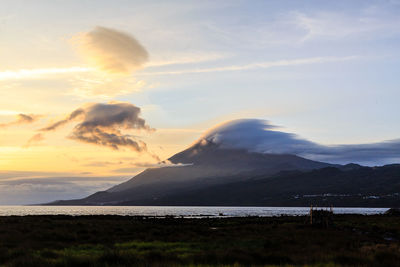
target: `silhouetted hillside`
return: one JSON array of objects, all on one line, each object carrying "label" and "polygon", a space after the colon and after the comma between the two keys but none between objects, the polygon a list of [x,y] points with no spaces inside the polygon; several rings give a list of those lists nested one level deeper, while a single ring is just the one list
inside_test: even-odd
[{"label": "silhouetted hillside", "polygon": [[296,171],[282,172],[271,177],[265,176],[257,176],[245,181],[213,186],[201,189],[188,191],[180,194],[174,194],[155,200],[143,200],[139,202],[120,203],[126,205],[209,205],[234,206],[307,206],[311,204],[322,206],[345,206],[396,207],[400,206],[400,165],[387,165],[382,167],[358,167],[349,170],[330,167],[306,172]]},{"label": "silhouetted hillside", "polygon": [[244,181],[252,177],[259,175],[269,176],[285,170],[311,170],[335,165],[308,160],[294,155],[286,155],[270,154],[252,153],[242,149],[222,149],[214,144],[210,143],[205,145],[196,145],[170,158],[170,162],[177,163],[191,164],[186,166],[172,167],[149,168],[126,182],[113,187],[106,191],[99,192],[80,200],[59,201],[50,203],[54,205],[126,205],[122,203],[141,203],[145,200],[151,199],[154,200],[160,199],[172,194],[179,194],[203,188],[207,188],[211,186],[228,184],[233,182]]}]

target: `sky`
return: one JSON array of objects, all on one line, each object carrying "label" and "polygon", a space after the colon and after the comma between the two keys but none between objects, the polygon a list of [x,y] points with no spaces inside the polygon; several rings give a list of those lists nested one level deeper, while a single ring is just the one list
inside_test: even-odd
[{"label": "sky", "polygon": [[0,204],[39,203],[57,199],[78,198],[119,183],[184,149],[198,139],[207,129],[226,121],[243,118],[266,119],[281,130],[325,146],[352,145],[381,142],[400,138],[399,107],[400,91],[400,1],[175,1],[132,1],[0,0],[0,183]]}]

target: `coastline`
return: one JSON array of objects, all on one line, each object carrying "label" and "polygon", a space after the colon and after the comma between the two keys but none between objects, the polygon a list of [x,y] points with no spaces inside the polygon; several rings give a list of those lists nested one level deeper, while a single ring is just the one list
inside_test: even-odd
[{"label": "coastline", "polygon": [[[0,216],[17,215],[81,215],[119,215],[142,216],[153,216],[198,217],[201,215],[207,215],[210,217],[220,217],[221,213],[225,217],[235,217],[258,216],[267,217],[293,215],[299,216],[308,214],[310,210],[310,206],[306,207],[255,207],[243,206],[239,207],[227,206],[0,206]],[[365,215],[382,214],[390,208],[382,208],[346,207],[333,207],[334,214],[361,214]],[[330,207],[318,207],[318,209],[330,209]]]}]

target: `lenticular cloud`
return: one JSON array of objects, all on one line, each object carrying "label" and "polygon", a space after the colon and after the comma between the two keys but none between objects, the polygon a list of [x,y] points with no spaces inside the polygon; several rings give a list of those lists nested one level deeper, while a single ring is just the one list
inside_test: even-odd
[{"label": "lenticular cloud", "polygon": [[236,120],[225,123],[208,131],[204,135],[199,141],[206,140],[217,144],[222,148],[240,148],[253,152],[277,154],[292,154],[315,160],[333,163],[344,164],[352,162],[367,165],[378,165],[396,163],[400,163],[400,139],[368,144],[336,145],[329,146],[320,144],[301,138],[295,134],[279,131],[277,127],[264,120],[254,119],[245,119],[241,120]]},{"label": "lenticular cloud", "polygon": [[90,32],[78,34],[73,39],[84,57],[91,63],[102,70],[111,73],[124,74],[128,74],[140,68],[148,61],[149,55],[145,48],[132,36],[126,33],[112,29],[98,26]]}]

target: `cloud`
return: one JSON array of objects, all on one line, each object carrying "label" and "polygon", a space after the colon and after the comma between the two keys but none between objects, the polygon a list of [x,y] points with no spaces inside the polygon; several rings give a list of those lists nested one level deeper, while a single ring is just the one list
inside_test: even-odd
[{"label": "cloud", "polygon": [[[130,130],[145,131],[150,132],[155,130],[147,125],[144,119],[140,117],[141,109],[133,104],[122,102],[112,102],[107,104],[100,103],[90,104],[75,110],[64,119],[51,124],[46,127],[39,130],[43,132],[54,131],[64,125],[73,121],[80,121],[74,127],[68,138],[86,143],[109,147],[116,150],[122,147],[126,147],[138,152],[148,152],[146,143],[138,139],[134,136],[122,133],[122,130]],[[157,156],[150,153],[155,158],[159,160]]]},{"label": "cloud", "polygon": [[7,88],[17,87],[23,83],[30,85],[38,80],[43,81],[57,81],[67,88],[65,94],[70,95],[77,96],[81,98],[91,98],[95,97],[110,98],[119,95],[124,95],[139,91],[148,85],[145,81],[137,79],[129,75],[104,75],[104,73],[94,68],[78,67],[73,67],[69,68],[59,68],[37,69],[28,69],[13,71],[0,71],[0,82],[2,87]]},{"label": "cloud", "polygon": [[230,71],[240,71],[256,69],[265,69],[274,67],[295,66],[302,65],[315,64],[335,62],[339,62],[357,59],[359,56],[347,56],[343,57],[322,57],[302,58],[298,59],[282,60],[263,62],[249,63],[251,64],[235,65],[218,67],[198,69],[188,69],[173,71],[149,72],[143,73],[139,74],[145,76],[160,75],[175,75],[195,73],[223,72]]},{"label": "cloud", "polygon": [[74,111],[70,114],[69,114],[67,118],[56,122],[44,128],[40,129],[40,131],[45,131],[43,132],[49,131],[53,131],[64,125],[73,120],[77,117],[84,114],[84,110],[80,108]]},{"label": "cloud", "polygon": [[177,167],[190,166],[194,164],[174,163],[168,160],[159,161],[155,163],[155,162],[148,161],[142,162],[137,162],[138,158],[124,157],[117,161],[91,161],[87,163],[82,165],[88,167],[107,167],[114,166],[119,168],[111,170],[116,173],[128,173],[130,174],[137,173],[145,168],[150,168],[173,167]]},{"label": "cloud", "polygon": [[115,169],[114,168],[113,172],[120,173],[134,173],[144,168],[153,168],[172,167],[181,167],[190,166],[194,164],[192,163],[172,163],[172,162],[168,160],[164,160],[156,163],[146,162],[136,162],[130,165],[133,167],[127,167]]},{"label": "cloud", "polygon": [[17,123],[31,123],[36,120],[39,116],[30,114],[32,115],[22,114],[23,113],[19,114],[18,115]]},{"label": "cloud", "polygon": [[277,154],[292,154],[304,157],[309,159],[340,164],[344,164],[352,162],[370,166],[397,163],[400,163],[400,139],[388,141],[366,144],[340,145],[323,145],[301,138],[294,134],[279,131],[277,126],[271,125],[268,121],[255,119],[246,119],[242,120],[236,120],[225,123],[210,130],[199,140],[200,144],[207,141],[218,144],[222,147],[231,148],[243,148],[255,152]]},{"label": "cloud", "polygon": [[301,38],[300,42],[304,42],[317,39],[328,40],[338,40],[346,38],[374,38],[385,37],[399,34],[399,22],[397,14],[386,14],[382,10],[376,9],[373,11],[369,8],[369,12],[361,11],[361,13],[350,14],[331,12],[317,12],[311,13],[291,12],[287,20],[298,28],[299,28],[305,31],[305,35]]},{"label": "cloud", "polygon": [[110,161],[93,161],[86,163],[81,166],[92,167],[104,167],[112,165],[120,165],[125,163],[121,161],[114,161],[116,162]]},{"label": "cloud", "polygon": [[[68,173],[62,174],[66,176],[49,176],[40,178],[34,176],[28,179],[23,173],[20,177],[17,172],[10,171],[9,175],[7,171],[2,171],[0,174],[0,205],[14,204],[33,204],[44,203],[61,199],[73,199],[85,197],[98,191],[105,190],[122,182],[127,179],[121,175],[112,177],[94,177],[76,176],[76,174]],[[1,175],[9,176],[13,176],[13,179],[3,180],[1,179]],[[45,173],[38,173],[40,177],[47,174]],[[32,171],[32,175],[36,174]],[[47,175],[52,175],[49,172]]]},{"label": "cloud", "polygon": [[145,48],[132,36],[126,33],[112,29],[99,26],[89,32],[79,34],[72,39],[73,43],[77,44],[80,52],[88,61],[98,68],[109,73],[120,74],[128,74],[140,68],[148,61],[149,55]]},{"label": "cloud", "polygon": [[[94,98],[92,97],[110,98],[120,95],[131,94],[129,93],[136,92],[149,85],[144,80],[138,80],[131,76],[132,72],[143,67],[148,60],[149,56],[145,48],[133,37],[128,34],[113,29],[102,27],[96,27],[91,31],[77,34],[71,40],[80,53],[89,62],[88,66],[59,67],[47,68],[10,70],[0,71],[0,81],[20,80],[29,81],[37,79],[56,80],[64,79],[63,86],[69,88],[64,94],[73,95],[82,98]],[[13,86],[8,83],[7,87]],[[158,63],[163,65],[163,61]]]},{"label": "cloud", "polygon": [[[168,57],[162,56],[158,56],[161,58],[157,60],[153,60],[150,62],[146,63],[145,68],[151,67],[160,67],[174,65],[180,65],[198,63],[213,61],[219,60],[227,57],[227,54],[215,53],[216,52],[198,53],[200,52],[194,53],[189,53],[191,54],[179,52],[181,53],[174,55],[168,55]],[[152,59],[154,58],[152,55]]]},{"label": "cloud", "polygon": [[14,71],[0,71],[0,81],[7,80],[27,79],[38,78],[49,75],[64,74],[72,73],[89,72],[94,70],[90,68],[80,67],[71,67],[69,68],[57,68],[35,69],[22,69]]},{"label": "cloud", "polygon": [[103,73],[97,72],[93,72],[89,73],[85,73],[84,75],[76,75],[74,78],[70,79],[72,90],[66,94],[77,96],[83,99],[88,98],[99,97],[107,99],[113,97],[120,95],[126,95],[134,92],[138,92],[145,88],[149,86],[144,80],[138,80],[133,77],[120,75],[111,77],[109,76],[105,77]]},{"label": "cloud", "polygon": [[43,116],[39,115],[31,114],[27,114],[19,113],[21,114],[17,114],[17,119],[11,122],[5,123],[0,124],[0,128],[1,128],[18,125],[23,124],[27,124],[32,123],[36,121],[41,117]]},{"label": "cloud", "polygon": [[136,79],[130,75],[138,69],[142,68],[148,60],[149,56],[146,50],[133,36],[113,29],[102,27],[97,27],[91,31],[78,34],[72,38],[72,42],[81,54],[93,68],[89,68],[91,72],[77,74],[69,80],[72,86],[72,90],[67,93],[82,98],[86,98],[97,97],[108,98],[132,93],[140,90],[147,85],[145,81]]},{"label": "cloud", "polygon": [[323,161],[339,163],[346,163],[353,162],[366,165],[379,165],[400,163],[400,139],[390,140],[381,142],[366,144],[337,145],[331,146],[321,146],[313,151],[312,150],[310,155],[305,154],[303,155],[312,159],[317,159]]},{"label": "cloud", "polygon": [[139,117],[140,112],[140,108],[127,103],[117,103],[115,104],[96,104],[89,107],[85,110],[85,116],[82,122],[75,126],[70,138],[78,141],[110,147],[114,149],[119,149],[120,146],[128,147],[138,152],[147,151],[147,146],[143,141],[135,140],[129,135],[123,135],[120,130],[121,129],[152,130],[145,122],[145,120]]},{"label": "cloud", "polygon": [[39,133],[31,137],[23,147],[26,148],[30,147],[32,144],[40,142],[40,141],[44,140],[44,138],[43,134]]}]

